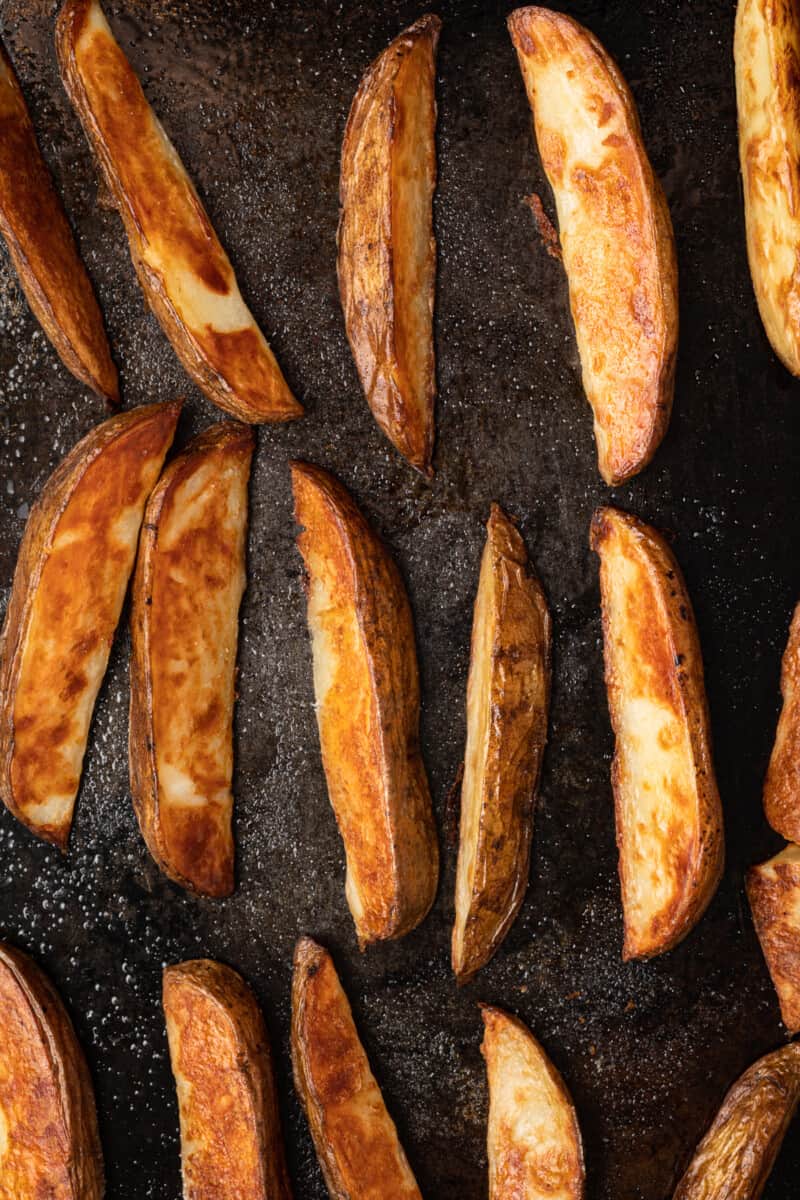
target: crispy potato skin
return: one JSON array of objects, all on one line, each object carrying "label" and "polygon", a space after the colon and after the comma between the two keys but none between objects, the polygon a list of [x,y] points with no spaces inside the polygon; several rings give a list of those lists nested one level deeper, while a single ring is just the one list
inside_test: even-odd
[{"label": "crispy potato skin", "polygon": [[51,983],[25,954],[0,942],[0,1152],[0,1200],[102,1200],[105,1190],[103,1164],[92,1085],[88,1069],[66,1010]]},{"label": "crispy potato skin", "polygon": [[800,843],[800,603],[794,610],[782,663],[780,684],[783,703],[763,790],[763,806],[769,825],[789,841]]},{"label": "crispy potato skin", "polygon": [[736,17],[734,47],[740,158],[744,194],[747,246],[751,275],[762,322],[773,349],[790,372],[800,376],[800,117],[800,20],[796,0],[739,0]]},{"label": "crispy potato skin", "polygon": [[133,564],[145,502],[158,477],[175,431],[180,402],[142,407],[113,417],[92,430],[68,455],[47,482],[30,515],[20,549],[0,644],[0,794],[9,809],[38,836],[66,849],[94,704],[105,670]]},{"label": "crispy potato skin", "polygon": [[57,19],[56,44],[62,78],[124,223],[136,272],[147,300],[189,375],[213,402],[236,418],[252,423],[285,421],[302,415],[302,409],[289,390],[269,346],[241,296],[234,272],[188,175],[146,99],[137,78],[110,29],[97,0],[66,0]]},{"label": "crispy potato skin", "polygon": [[792,1043],[760,1059],[744,1073],[729,1091],[711,1127],[699,1145],[689,1167],[677,1186],[673,1200],[759,1200],[763,1191],[787,1129],[800,1101],[800,1044]]},{"label": "crispy potato skin", "polygon": [[61,203],[43,159],[16,75],[5,49],[0,44],[0,228],[31,309],[69,372],[115,407],[119,402],[119,378],[111,357],[99,307]]},{"label": "crispy potato skin", "polygon": [[755,927],[770,974],[778,996],[783,1021],[791,1035],[800,1031],[800,848],[790,844],[780,853],[765,863],[754,866],[746,874],[746,888]]},{"label": "crispy potato skin", "polygon": [[162,871],[181,885],[208,896],[228,896],[234,887],[234,846],[232,826],[233,718],[239,605],[244,591],[248,479],[255,438],[250,427],[225,421],[200,434],[167,468],[147,504],[133,585],[129,759],[134,806],[145,841]]},{"label": "crispy potato skin", "polygon": [[331,1200],[421,1200],[418,1188],[354,1024],[351,1009],[328,952],[306,936],[297,943],[294,958],[291,1047],[296,1090],[304,1108]]},{"label": "crispy potato skin", "polygon": [[617,741],[612,772],[625,930],[623,958],[647,958],[675,947],[698,921],[717,888],[724,865],[723,821],[712,761],[710,731],[701,653],[692,608],[680,569],[661,535],[638,519],[613,508],[599,508],[592,521],[591,546],[599,554],[606,680],[611,720]]},{"label": "crispy potato skin", "polygon": [[262,1016],[253,993],[236,971],[213,960],[193,960],[165,968],[163,979],[163,1001],[172,1067],[178,1091],[184,1200],[291,1200],[269,1041]]},{"label": "crispy potato skin", "polygon": [[481,1048],[486,1064],[490,1099],[487,1141],[489,1164],[489,1200],[583,1200],[585,1173],[581,1135],[573,1103],[561,1076],[538,1042],[522,1022],[497,1008],[483,1004],[484,1039]]},{"label": "crispy potato skin", "polygon": [[347,863],[346,893],[361,948],[375,941],[400,937],[422,921],[434,900],[438,877],[438,847],[428,784],[419,746],[419,685],[411,610],[397,567],[342,485],[321,468],[302,463],[292,463],[296,521],[302,529],[297,541],[307,572],[308,616],[312,639],[315,690],[322,755],[330,799],[344,843]]},{"label": "crispy potato skin", "polygon": [[456,886],[456,916],[452,939],[452,965],[459,982],[464,982],[491,958],[515,919],[527,890],[533,825],[533,809],[546,739],[550,687],[551,623],[543,588],[530,570],[525,545],[510,519],[494,504],[489,520],[474,614],[467,702],[467,739],[461,797],[461,829]]},{"label": "crispy potato skin", "polygon": [[595,37],[571,18],[538,6],[515,10],[507,20],[533,113],[541,161],[555,196],[561,245],[586,394],[593,410],[599,469],[607,484],[618,485],[643,469],[653,456],[666,430],[671,412],[678,333],[677,266],[673,231],[666,200],[646,154],[633,98],[619,69]]},{"label": "crispy potato skin", "polygon": [[438,17],[426,14],[396,38],[365,72],[352,104],[343,140],[340,192],[341,216],[338,237],[338,279],[346,328],[359,376],[373,415],[386,436],[416,469],[430,477],[434,437],[435,365],[433,335],[436,251],[432,220],[432,203],[436,180],[435,127],[436,123],[435,58],[441,23]]}]

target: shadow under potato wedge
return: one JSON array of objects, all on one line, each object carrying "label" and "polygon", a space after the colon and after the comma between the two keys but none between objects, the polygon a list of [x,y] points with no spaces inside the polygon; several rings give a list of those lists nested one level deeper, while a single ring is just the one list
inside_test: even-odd
[{"label": "shadow under potato wedge", "polygon": [[751,867],[746,874],[746,889],[756,932],[779,1000],[782,1020],[791,1035],[800,1031],[800,847],[789,843],[782,851],[766,862]]},{"label": "shadow under potato wedge", "polygon": [[0,44],[0,229],[30,307],[68,371],[115,407],[119,402],[119,385],[97,300],[51,177],[43,159],[17,78],[5,49]]},{"label": "shadow under potato wedge", "polygon": [[201,433],[167,467],[147,503],[132,590],[132,642],[129,749],[131,789],[140,829],[157,864],[175,882],[209,896],[227,896],[234,888],[234,843],[232,826],[233,722],[239,607],[244,590],[249,472],[255,442],[251,427],[226,421]]},{"label": "shadow under potato wedge", "polygon": [[302,409],[291,393],[272,352],[243,299],[230,262],[187,173],[143,93],[139,80],[116,40],[97,0],[65,0],[56,23],[56,44],[62,78],[124,224],[133,263],[145,297],[189,375],[212,402],[236,418],[251,423],[286,421],[302,415]]},{"label": "shadow under potato wedge", "polygon": [[712,762],[710,727],[701,652],[690,600],[677,562],[662,536],[630,514],[608,507],[596,510],[591,525],[591,546],[599,555],[606,684],[610,715],[616,741],[612,773],[625,934],[623,953],[625,959],[653,957],[672,948],[684,938],[702,916],[718,886],[724,863],[723,817]]},{"label": "shadow under potato wedge", "polygon": [[0,942],[0,1200],[32,1200],[41,1196],[54,1200],[102,1200],[105,1191],[103,1163],[92,1084],[86,1063],[65,1008],[51,983],[26,954]]},{"label": "shadow under potato wedge", "polygon": [[772,828],[790,842],[800,843],[800,603],[794,610],[781,667],[780,686],[783,702],[763,789],[763,805],[766,818]]},{"label": "shadow under potato wedge", "polygon": [[178,1095],[184,1200],[291,1200],[270,1046],[263,1018],[253,993],[236,971],[216,961],[199,959],[166,967],[163,976],[163,1002],[171,1063]]},{"label": "shadow under potato wedge", "polygon": [[439,852],[428,783],[419,745],[420,691],[411,611],[400,575],[380,538],[371,529],[346,489],[324,469],[297,461],[291,465],[296,521],[301,528],[297,543],[305,566],[317,717],[328,792],[344,844],[347,864],[346,894],[361,949],[375,941],[401,937],[424,919],[434,900],[438,880]]},{"label": "shadow under potato wedge", "polygon": [[441,23],[438,17],[426,14],[398,36],[367,70],[353,100],[343,139],[340,190],[341,215],[338,236],[338,281],[347,334],[364,392],[377,423],[396,448],[418,471],[430,477],[434,439],[435,365],[433,329],[437,248],[433,233],[432,204],[437,172],[435,138],[436,115],[435,58]]},{"label": "shadow under potato wedge", "polygon": [[465,982],[492,957],[518,914],[528,885],[535,800],[546,738],[550,688],[551,624],[543,589],[531,570],[523,541],[513,524],[497,505],[493,505],[488,523],[473,620],[467,699],[467,737],[461,795],[460,837],[455,896],[455,922],[452,937],[452,965],[459,982]]},{"label": "shadow under potato wedge", "polygon": [[561,246],[586,395],[593,410],[600,473],[609,485],[618,485],[645,468],[666,432],[672,405],[678,332],[677,264],[673,232],[667,204],[644,148],[635,102],[619,69],[594,36],[568,16],[534,6],[514,10],[507,21],[532,110],[541,160],[555,198]]},{"label": "shadow under potato wedge", "polygon": [[157,480],[174,434],[181,402],[140,407],[105,420],[78,443],[51,476],[31,510],[19,553],[0,643],[0,795],[11,812],[36,835],[66,850],[94,705],[105,671],[133,565],[145,503]]},{"label": "shadow under potato wedge", "polygon": [[296,1090],[304,1108],[331,1200],[421,1200],[420,1192],[357,1033],[350,1008],[329,953],[306,936],[297,943],[294,959],[291,1048]]}]

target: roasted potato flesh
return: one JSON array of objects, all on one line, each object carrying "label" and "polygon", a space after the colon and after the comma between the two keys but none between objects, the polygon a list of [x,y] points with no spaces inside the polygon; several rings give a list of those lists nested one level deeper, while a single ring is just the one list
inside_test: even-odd
[{"label": "roasted potato flesh", "polygon": [[234,848],[232,826],[233,718],[239,607],[244,590],[249,470],[255,440],[249,427],[231,422],[219,424],[197,437],[167,468],[147,504],[133,587],[130,728],[131,786],[140,827],[152,854],[167,875],[182,885],[211,896],[229,895],[234,886]]},{"label": "roasted potato flesh", "polygon": [[350,1007],[329,954],[309,938],[300,939],[295,952],[292,994],[292,1057],[296,1089],[306,1113],[323,1174],[332,1200],[420,1200],[420,1193],[356,1030]]},{"label": "roasted potato flesh", "polygon": [[770,825],[788,841],[800,843],[800,603],[793,614],[781,669],[781,690],[783,703],[763,791],[763,802],[765,814]]},{"label": "roasted potato flesh", "polygon": [[734,50],[740,150],[748,257],[753,285],[763,325],[776,354],[794,375],[800,374],[800,155],[800,20],[795,0],[739,0],[736,16]]},{"label": "roasted potato flesh", "polygon": [[508,22],[533,114],[541,161],[555,197],[561,245],[586,395],[593,410],[600,472],[608,484],[617,485],[636,474],[650,461],[667,428],[672,402],[678,327],[677,272],[674,238],[667,205],[646,154],[633,98],[617,66],[595,38],[571,18],[538,6],[513,11]]},{"label": "roasted potato flesh", "polygon": [[322,753],[329,794],[344,843],[347,865],[346,894],[361,947],[378,940],[400,937],[423,919],[434,900],[438,875],[438,848],[427,779],[419,748],[419,686],[411,611],[398,570],[342,485],[319,467],[296,463],[292,467],[296,521],[303,528],[297,541],[307,572],[308,620],[312,643],[315,695]]},{"label": "roasted potato flesh", "polygon": [[483,1005],[484,1036],[481,1049],[486,1063],[490,1099],[487,1142],[489,1165],[489,1200],[579,1200],[583,1197],[585,1176],[581,1135],[573,1103],[562,1078],[539,1043],[521,1022],[498,1008]]},{"label": "roasted potato flesh", "polygon": [[638,519],[609,507],[595,512],[591,535],[592,548],[599,554],[606,680],[611,720],[617,742],[612,772],[625,931],[624,958],[647,958],[672,948],[689,932],[707,907],[721,877],[724,855],[722,813],[714,775],[701,653],[691,605],[679,567],[662,537]]},{"label": "roasted potato flesh", "polygon": [[66,849],[94,704],[105,670],[133,564],[145,502],[158,477],[175,430],[180,403],[146,406],[114,417],[92,430],[71,452],[49,480],[30,515],[20,550],[0,644],[0,793],[8,808],[37,835]]},{"label": "roasted potato flesh", "polygon": [[521,906],[528,883],[534,804],[546,736],[550,678],[550,619],[542,587],[530,571],[523,538],[496,504],[490,513],[473,620],[471,655],[467,697],[467,738],[461,796],[461,822],[451,959],[456,977],[463,982],[488,961],[506,935]]},{"label": "roasted potato flesh", "polygon": [[67,1013],[50,982],[25,954],[0,942],[0,1200],[101,1200],[104,1194],[104,1175],[93,1091],[87,1067]]},{"label": "roasted potato flesh", "polygon": [[754,923],[769,971],[778,996],[783,1021],[791,1035],[800,1031],[800,847],[790,843],[777,855],[765,863],[752,867],[747,874],[746,887]]},{"label": "roasted potato flesh", "polygon": [[212,401],[232,415],[246,422],[284,421],[302,414],[258,325],[242,297],[232,267],[180,159],[148,103],[137,78],[115,38],[97,0],[66,0],[59,14],[56,39],[62,77],[124,223],[132,257],[145,296],[189,374]]},{"label": "roasted potato flesh", "polygon": [[29,304],[65,366],[80,380],[114,406],[119,402],[119,385],[97,301],[63,209],[43,159],[20,87],[8,55],[0,44],[0,228]]},{"label": "roasted potato flesh", "polygon": [[163,1002],[171,1062],[178,1094],[184,1200],[290,1200],[291,1193],[286,1166],[269,1042],[261,1012],[251,990],[234,970],[211,960],[195,960],[168,967],[163,975]]},{"label": "roasted potato flesh", "polygon": [[780,1149],[786,1131],[800,1100],[800,1044],[792,1043],[760,1059],[744,1073],[729,1091],[711,1127],[700,1143],[686,1172],[680,1181],[674,1194],[674,1200],[759,1200]]},{"label": "roasted potato flesh", "polygon": [[372,412],[381,429],[408,461],[422,473],[430,476],[434,437],[435,366],[433,335],[436,252],[432,221],[432,203],[436,180],[435,122],[435,58],[441,23],[437,17],[427,14],[397,37],[368,69],[354,98],[344,136],[341,167],[338,277],[346,328],[359,376]]}]

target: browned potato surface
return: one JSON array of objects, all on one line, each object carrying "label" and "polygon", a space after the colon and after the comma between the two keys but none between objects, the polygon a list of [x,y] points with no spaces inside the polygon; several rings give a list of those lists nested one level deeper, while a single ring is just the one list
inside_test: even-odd
[{"label": "browned potato surface", "polygon": [[421,1200],[420,1193],[398,1137],[396,1128],[387,1111],[354,1024],[351,1009],[329,954],[308,937],[300,939],[295,950],[292,996],[292,1056],[296,1089],[306,1113],[321,1167],[331,1200]]},{"label": "browned potato surface", "polygon": [[0,643],[0,794],[9,809],[38,836],[66,849],[94,704],[105,670],[133,564],[145,503],[158,477],[173,436],[181,406],[179,402],[142,407],[114,417],[93,429],[67,456],[48,481],[29,516],[18,559]]},{"label": "browned potato surface", "polygon": [[645,958],[665,952],[681,941],[701,917],[716,890],[723,869],[724,853],[722,812],[714,774],[701,653],[692,608],[680,570],[662,536],[639,520],[614,508],[599,508],[592,519],[591,546],[599,553],[606,679],[610,713],[617,744],[612,771],[625,932],[623,958]]},{"label": "browned potato surface", "polygon": [[0,229],[31,309],[69,372],[113,405],[120,403],[117,372],[111,358],[101,313],[61,203],[43,159],[20,87],[6,50],[0,44]]},{"label": "browned potato surface", "polygon": [[213,960],[193,960],[165,968],[163,979],[163,1002],[172,1068],[178,1094],[184,1200],[287,1200],[291,1198],[269,1042],[264,1022],[254,995],[236,971]]},{"label": "browned potato surface", "polygon": [[742,1075],[730,1090],[709,1130],[700,1143],[686,1172],[678,1184],[673,1200],[760,1200],[789,1124],[800,1100],[800,1044],[793,1043],[761,1058]]},{"label": "browned potato surface", "polygon": [[341,166],[338,277],[347,333],[361,382],[375,419],[389,439],[414,467],[430,477],[434,437],[435,367],[433,333],[436,251],[432,222],[432,203],[436,180],[435,122],[435,58],[441,23],[437,16],[425,15],[397,37],[366,71],[354,99],[344,135]]},{"label": "browned potato surface", "polygon": [[411,610],[398,570],[344,487],[324,470],[306,463],[292,464],[296,521],[303,528],[297,540],[307,574],[308,620],[312,643],[315,694],[323,762],[330,798],[343,840],[347,863],[346,893],[361,948],[374,941],[400,937],[422,921],[434,900],[438,876],[438,847],[427,779],[419,747],[419,685]]},{"label": "browned potato surface", "polygon": [[489,1164],[489,1200],[582,1200],[585,1175],[581,1135],[573,1103],[562,1078],[538,1042],[522,1022],[495,1007],[483,1006],[484,1037],[481,1049],[486,1063],[490,1099],[487,1141]]},{"label": "browned potato surface", "polygon": [[104,1194],[104,1173],[93,1091],[88,1069],[67,1013],[52,984],[26,955],[0,942],[0,1200],[101,1200]]},{"label": "browned potato surface", "polygon": [[778,995],[783,1022],[792,1035],[800,1031],[800,847],[790,843],[777,855],[765,863],[753,867],[747,872],[746,886],[754,923],[774,986]]},{"label": "browned potato surface", "polygon": [[618,68],[595,37],[570,17],[538,6],[515,10],[507,20],[533,113],[541,160],[555,197],[560,239],[586,394],[593,411],[600,473],[609,485],[619,484],[637,473],[651,460],[667,428],[672,403],[678,330],[677,268],[672,225],[663,192],[647,158],[633,98]]},{"label": "browned potato surface", "polygon": [[763,803],[766,817],[772,827],[788,841],[800,843],[800,603],[794,610],[782,663],[780,683],[783,703],[764,786]]},{"label": "browned potato surface", "polygon": [[193,440],[165,471],[147,504],[133,585],[130,726],[129,744],[131,785],[137,817],[149,849],[164,872],[179,884],[210,896],[227,896],[234,887],[234,846],[232,826],[233,719],[239,606],[245,586],[245,549],[248,509],[248,481],[254,441],[250,427],[229,422],[216,425]]},{"label": "browned potato surface", "polygon": [[116,40],[97,0],[65,0],[57,21],[56,42],[62,78],[123,221],[134,266],[146,298],[190,376],[213,402],[239,420],[254,423],[289,420],[302,414],[259,327],[241,295],[234,272],[187,173],[143,93],[140,83]]},{"label": "browned potato surface", "polygon": [[796,0],[739,0],[736,17],[734,47],[740,157],[745,207],[745,222],[750,272],[763,325],[776,354],[793,374],[800,375],[800,181],[800,22]]},{"label": "browned potato surface", "polygon": [[467,736],[461,796],[460,838],[455,897],[455,922],[452,938],[452,966],[460,983],[467,980],[490,959],[508,931],[522,904],[528,883],[535,797],[546,738],[550,680],[551,636],[549,611],[541,585],[530,569],[525,546],[516,528],[497,505],[493,505],[488,524],[473,619],[470,667],[467,696]]}]

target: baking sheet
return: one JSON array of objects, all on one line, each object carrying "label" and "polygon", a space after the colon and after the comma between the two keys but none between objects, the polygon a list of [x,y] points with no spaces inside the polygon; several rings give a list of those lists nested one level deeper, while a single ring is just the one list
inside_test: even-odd
[{"label": "baking sheet", "polygon": [[[726,879],[701,925],[679,949],[652,963],[623,965],[609,769],[611,745],[602,675],[596,563],[586,547],[591,511],[611,495],[597,475],[589,411],[582,396],[562,268],[544,253],[522,197],[536,189],[553,212],[534,146],[529,111],[503,19],[513,5],[448,0],[435,8],[445,20],[438,67],[439,131],[438,441],[433,485],[416,477],[387,445],[362,399],[338,308],[335,269],[339,145],[350,101],[366,64],[425,8],[408,0],[312,4],[185,0],[114,0],[105,11],[194,179],[307,418],[282,429],[261,428],[253,476],[248,588],[243,607],[236,741],[238,892],[223,903],[189,897],[158,874],[139,836],[127,790],[127,629],[120,631],[96,713],[68,858],[37,842],[3,810],[0,814],[0,935],[29,950],[54,978],[72,1013],[96,1080],[110,1199],[180,1196],[176,1108],[159,1000],[162,964],[201,954],[225,960],[243,971],[261,999],[276,1051],[295,1195],[320,1200],[326,1193],[290,1081],[288,1040],[291,957],[296,936],[308,931],[333,950],[365,1042],[425,1196],[474,1200],[486,1196],[485,1095],[478,999],[500,1003],[528,1021],[564,1074],[576,1100],[586,1143],[589,1199],[664,1200],[732,1079],[785,1036],[743,897],[743,869],[778,848],[761,815],[760,787],[777,715],[779,656],[800,582],[800,388],[774,359],[759,325],[744,253],[731,52],[734,6],[730,0],[577,1],[560,6],[588,24],[619,61],[639,104],[647,146],[668,194],[679,250],[682,332],[673,423],[652,467],[612,498],[669,532],[695,604],[705,658],[728,847]],[[343,858],[319,763],[299,558],[294,548],[287,459],[297,454],[332,469],[353,491],[398,557],[415,608],[423,689],[423,742],[444,846],[446,797],[462,755],[469,630],[485,521],[492,499],[517,516],[555,613],[555,672],[551,733],[536,821],[531,889],[520,917],[493,963],[459,992],[448,969],[455,850],[448,846],[438,902],[424,925],[401,942],[358,953],[343,893]],[[4,0],[1,21],[42,143],[102,302],[128,405],[188,395],[179,442],[219,416],[186,378],[137,289],[119,219],[108,208],[55,66],[52,0]],[[30,315],[4,256],[0,266],[0,577],[4,605],[28,508],[58,460],[105,412],[63,368]],[[765,1194],[768,1200],[797,1195],[800,1135],[791,1131]]]}]

